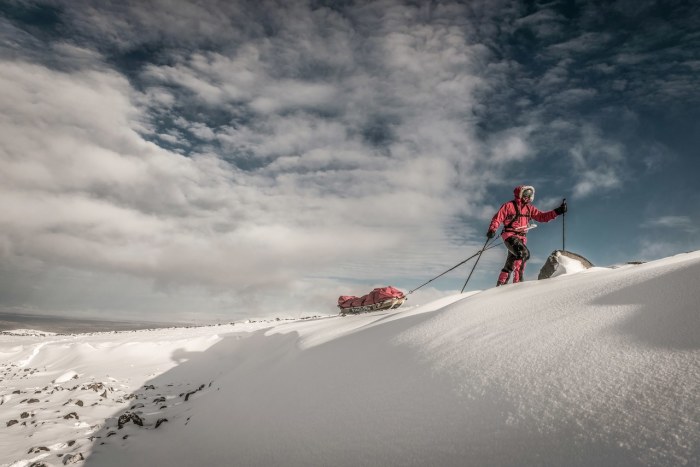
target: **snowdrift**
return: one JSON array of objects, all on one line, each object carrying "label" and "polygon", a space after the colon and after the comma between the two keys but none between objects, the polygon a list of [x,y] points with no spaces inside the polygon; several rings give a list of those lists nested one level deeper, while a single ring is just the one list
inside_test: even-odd
[{"label": "snowdrift", "polygon": [[[83,456],[85,466],[161,465],[322,466],[394,465],[485,466],[671,466],[700,464],[700,333],[700,289],[696,284],[700,269],[698,252],[618,269],[592,268],[542,281],[531,281],[453,297],[412,309],[295,322],[258,329],[231,326],[183,331],[168,330],[89,336],[0,336],[0,356],[3,374],[0,411],[0,465],[28,465],[39,460],[53,466]],[[97,392],[89,388],[90,382],[106,385]]]}]

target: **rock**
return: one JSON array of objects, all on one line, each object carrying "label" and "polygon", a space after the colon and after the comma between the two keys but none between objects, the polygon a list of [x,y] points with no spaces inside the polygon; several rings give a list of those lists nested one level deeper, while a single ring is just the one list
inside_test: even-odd
[{"label": "rock", "polygon": [[38,399],[33,398],[28,400],[27,401],[28,404],[38,403],[41,401]]},{"label": "rock", "polygon": [[43,446],[38,446],[40,447],[35,447],[31,448],[28,452],[28,454],[34,453],[38,453],[44,451],[49,451],[51,450],[47,447]]},{"label": "rock", "polygon": [[74,454],[70,454],[66,455],[63,459],[63,463],[64,465],[75,464],[79,462],[84,460],[82,453],[78,453]]},{"label": "rock", "polygon": [[17,420],[11,420],[6,423],[7,428],[8,427],[9,427],[18,423],[20,422]]},{"label": "rock", "polygon": [[139,426],[143,426],[143,420],[136,413],[127,412],[120,416],[118,420],[118,428],[121,429],[125,426],[124,425],[130,421]]},{"label": "rock", "polygon": [[571,267],[572,263],[577,269],[587,269],[593,267],[593,264],[585,258],[575,253],[563,250],[555,250],[550,255],[538,274],[538,280],[551,278],[564,273],[566,268],[565,263]]},{"label": "rock", "polygon": [[168,419],[166,418],[161,418],[157,420],[155,427],[156,429],[159,428],[160,425],[165,422],[168,422]]},{"label": "rock", "polygon": [[87,385],[85,389],[91,389],[95,391],[96,392],[98,392],[105,389],[105,386],[103,385],[104,384],[99,382],[97,383],[92,383],[88,385]]},{"label": "rock", "polygon": [[188,392],[185,396],[185,401],[188,401],[189,397],[199,391],[203,390],[205,387],[205,385],[203,383],[198,389]]},{"label": "rock", "polygon": [[62,417],[65,419],[70,419],[72,418],[79,419],[79,417],[77,413],[76,412],[72,412]]},{"label": "rock", "polygon": [[24,419],[29,417],[31,415],[27,412],[23,412],[20,416],[20,418]]}]

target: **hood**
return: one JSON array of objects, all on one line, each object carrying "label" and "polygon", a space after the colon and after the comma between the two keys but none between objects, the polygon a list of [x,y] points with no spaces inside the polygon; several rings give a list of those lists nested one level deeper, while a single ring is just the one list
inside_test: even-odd
[{"label": "hood", "polygon": [[533,186],[525,185],[521,185],[514,188],[514,195],[516,200],[521,200],[521,196],[523,191],[526,189],[531,189],[533,193],[533,195],[530,200],[531,203],[534,200],[535,196],[535,189]]}]

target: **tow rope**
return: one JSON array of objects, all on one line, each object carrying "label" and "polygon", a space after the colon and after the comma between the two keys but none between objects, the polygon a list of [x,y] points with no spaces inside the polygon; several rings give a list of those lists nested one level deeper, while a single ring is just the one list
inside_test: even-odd
[{"label": "tow rope", "polygon": [[476,253],[435,277],[422,284],[414,289],[409,291],[408,293],[411,294],[421,288],[455,269],[464,264],[475,257],[480,256],[483,252],[498,246],[504,242],[497,243],[495,238],[490,244],[488,238],[487,241],[482,249],[478,250]]}]

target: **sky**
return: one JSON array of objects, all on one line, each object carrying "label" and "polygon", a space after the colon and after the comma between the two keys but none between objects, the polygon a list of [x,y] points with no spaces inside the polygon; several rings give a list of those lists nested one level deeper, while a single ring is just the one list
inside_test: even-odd
[{"label": "sky", "polygon": [[[409,291],[475,253],[483,244],[489,220],[518,184],[536,186],[535,206],[548,211],[567,198],[567,217],[539,226],[528,238],[532,256],[525,279],[533,280],[548,254],[565,245],[600,266],[653,259],[698,249],[700,144],[700,6],[690,1],[354,1],[7,1],[0,4],[0,312],[153,320],[234,320],[252,317],[334,313],[338,295],[361,295],[378,286],[391,285]],[[506,257],[502,246],[484,253],[468,289],[492,287]],[[465,265],[410,296],[416,303],[460,290],[470,269]]]}]

